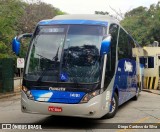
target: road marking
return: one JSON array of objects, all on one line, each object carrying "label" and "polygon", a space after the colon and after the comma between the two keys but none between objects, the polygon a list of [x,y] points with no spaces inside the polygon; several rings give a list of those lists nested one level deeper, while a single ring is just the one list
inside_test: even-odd
[{"label": "road marking", "polygon": [[[145,117],[143,118],[142,118],[133,123],[130,123],[133,125],[144,122],[145,121],[149,119],[151,117]],[[117,132],[126,132],[128,130],[130,131],[133,130],[135,129],[126,128],[125,129],[116,131]]]}]

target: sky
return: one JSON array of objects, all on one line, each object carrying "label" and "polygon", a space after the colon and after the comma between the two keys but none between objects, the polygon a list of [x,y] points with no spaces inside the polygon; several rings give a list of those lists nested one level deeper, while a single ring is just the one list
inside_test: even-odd
[{"label": "sky", "polygon": [[102,11],[106,12],[106,11],[110,13],[111,14],[115,14],[115,13],[111,8],[115,9],[117,11],[121,11],[119,12],[124,13],[134,8],[141,6],[148,7],[152,4],[157,4],[159,0],[42,0],[43,2],[51,4],[55,7],[59,8],[60,10],[69,14],[94,14],[96,10],[97,11]]}]

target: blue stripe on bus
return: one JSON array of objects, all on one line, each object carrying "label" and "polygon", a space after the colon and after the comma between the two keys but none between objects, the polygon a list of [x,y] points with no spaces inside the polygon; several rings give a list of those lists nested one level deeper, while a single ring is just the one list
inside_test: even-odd
[{"label": "blue stripe on bus", "polygon": [[74,104],[79,103],[84,96],[86,94],[83,92],[74,92],[62,91],[58,91],[42,90],[31,90],[31,92],[33,96],[35,101],[49,102],[52,103],[63,103]]},{"label": "blue stripe on bus", "polygon": [[107,26],[108,24],[109,23],[105,21],[101,21],[87,20],[54,20],[50,19],[52,20],[44,20],[39,22],[38,25],[49,25],[64,24],[75,24],[90,25],[96,25]]}]

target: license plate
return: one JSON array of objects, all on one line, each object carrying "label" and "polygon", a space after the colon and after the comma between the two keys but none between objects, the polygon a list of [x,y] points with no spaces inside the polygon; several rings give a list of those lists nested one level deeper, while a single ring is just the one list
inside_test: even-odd
[{"label": "license plate", "polygon": [[62,108],[61,107],[49,106],[48,109],[48,111],[55,112],[62,112]]}]

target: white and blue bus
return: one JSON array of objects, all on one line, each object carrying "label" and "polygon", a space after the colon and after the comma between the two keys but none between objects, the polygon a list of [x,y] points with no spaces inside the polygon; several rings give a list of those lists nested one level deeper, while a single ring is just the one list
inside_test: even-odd
[{"label": "white and blue bus", "polygon": [[92,118],[110,118],[114,117],[118,109],[118,106],[133,98],[137,100],[139,93],[139,89],[137,77],[137,65],[136,60],[132,55],[132,48],[138,46],[133,39],[114,18],[103,15],[61,15],[48,20],[44,20],[39,22],[33,34],[23,34],[13,39],[13,50],[17,55],[19,52],[21,38],[27,37],[31,37],[31,40],[25,63],[23,79],[23,84],[21,94],[21,111],[27,113],[37,113],[50,115],[69,116]]}]

